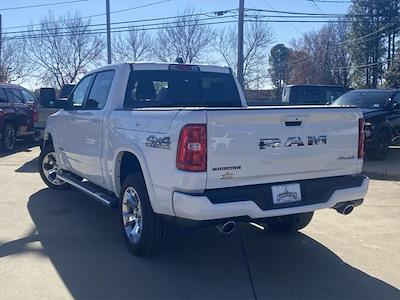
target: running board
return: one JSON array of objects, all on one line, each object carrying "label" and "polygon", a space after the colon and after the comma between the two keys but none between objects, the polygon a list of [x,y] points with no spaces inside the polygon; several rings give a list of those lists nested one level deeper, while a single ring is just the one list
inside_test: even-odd
[{"label": "running board", "polygon": [[66,182],[72,186],[85,193],[98,201],[102,204],[108,207],[118,207],[119,199],[108,193],[101,188],[87,181],[83,181],[76,177],[72,174],[64,171],[56,176]]}]

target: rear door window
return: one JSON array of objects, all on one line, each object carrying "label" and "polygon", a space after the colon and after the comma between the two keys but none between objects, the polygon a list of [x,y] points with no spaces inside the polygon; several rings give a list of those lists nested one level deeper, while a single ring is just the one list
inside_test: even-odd
[{"label": "rear door window", "polygon": [[155,71],[135,71],[131,72],[125,99],[125,107],[172,107],[176,106],[197,107],[241,107],[241,102],[240,97],[233,76],[230,74],[211,72],[181,71],[175,71],[171,70],[167,71],[153,70]]}]

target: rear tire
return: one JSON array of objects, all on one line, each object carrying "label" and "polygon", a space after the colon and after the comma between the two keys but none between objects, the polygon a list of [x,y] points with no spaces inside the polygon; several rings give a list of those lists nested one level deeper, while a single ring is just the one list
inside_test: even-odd
[{"label": "rear tire", "polygon": [[375,144],[374,144],[372,149],[371,150],[371,158],[375,160],[383,160],[386,156],[389,148],[390,138],[389,133],[385,130],[381,130],[376,138]]},{"label": "rear tire", "polygon": [[295,232],[304,228],[311,222],[314,212],[310,212],[306,213],[303,213],[277,217],[269,218],[265,222],[269,229],[275,232],[286,233]]},{"label": "rear tire", "polygon": [[14,150],[15,149],[16,139],[16,135],[17,135],[15,127],[11,124],[6,124],[2,133],[2,135],[0,143],[0,150],[3,152],[10,152]]},{"label": "rear tire", "polygon": [[120,220],[122,235],[130,251],[137,256],[146,256],[157,255],[166,242],[168,233],[168,224],[160,216],[153,212],[148,195],[144,180],[140,174],[129,174],[124,181],[122,186],[120,198]]},{"label": "rear tire", "polygon": [[45,147],[41,152],[38,161],[38,169],[41,177],[48,187],[58,190],[64,190],[69,188],[69,184],[56,177],[57,172],[59,169],[56,159],[54,148],[54,146],[50,144]]}]

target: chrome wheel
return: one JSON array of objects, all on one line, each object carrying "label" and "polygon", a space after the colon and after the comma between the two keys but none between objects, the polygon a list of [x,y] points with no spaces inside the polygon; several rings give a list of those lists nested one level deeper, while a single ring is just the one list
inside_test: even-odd
[{"label": "chrome wheel", "polygon": [[141,203],[139,195],[136,190],[132,187],[128,187],[125,191],[122,201],[122,216],[125,233],[127,237],[131,244],[137,244],[139,241],[142,233],[143,223]]},{"label": "chrome wheel", "polygon": [[60,170],[56,160],[55,153],[53,152],[48,152],[43,159],[42,166],[43,173],[47,180],[52,184],[58,186],[63,185],[65,182],[58,178],[56,173]]},{"label": "chrome wheel", "polygon": [[16,134],[14,128],[11,126],[7,126],[4,133],[4,145],[6,149],[10,151],[14,149],[16,141]]}]

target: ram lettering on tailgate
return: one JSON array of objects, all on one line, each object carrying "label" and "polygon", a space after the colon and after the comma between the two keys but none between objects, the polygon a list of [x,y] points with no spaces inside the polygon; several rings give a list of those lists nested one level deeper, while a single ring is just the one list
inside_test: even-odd
[{"label": "ram lettering on tailgate", "polygon": [[323,145],[327,144],[327,136],[325,135],[320,135],[318,136],[309,136],[304,139],[304,140],[300,137],[289,137],[283,144],[281,139],[279,138],[263,138],[259,139],[259,149],[262,150],[268,148],[266,147],[278,148],[282,147],[303,146],[312,146]]}]

